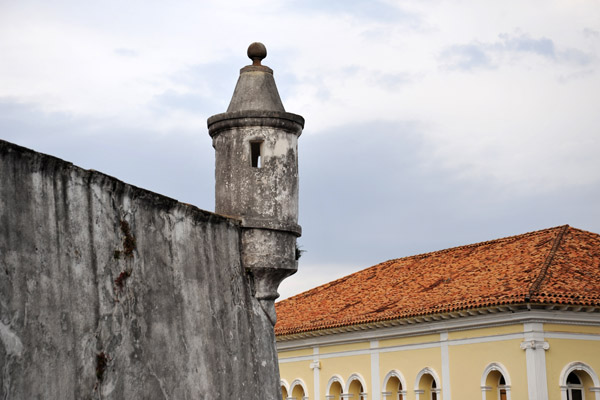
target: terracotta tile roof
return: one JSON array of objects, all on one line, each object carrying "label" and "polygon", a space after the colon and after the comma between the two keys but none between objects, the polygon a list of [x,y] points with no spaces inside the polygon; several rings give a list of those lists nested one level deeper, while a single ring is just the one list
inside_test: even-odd
[{"label": "terracotta tile roof", "polygon": [[473,308],[523,303],[600,306],[600,235],[573,228],[566,225],[515,236],[387,261],[276,303],[278,319],[275,329],[276,335],[285,335],[330,328],[463,310]]}]

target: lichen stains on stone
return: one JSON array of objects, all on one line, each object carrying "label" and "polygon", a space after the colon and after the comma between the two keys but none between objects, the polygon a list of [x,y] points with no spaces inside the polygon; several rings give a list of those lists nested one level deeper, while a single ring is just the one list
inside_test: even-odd
[{"label": "lichen stains on stone", "polygon": [[136,248],[136,239],[131,233],[130,227],[128,222],[122,219],[120,223],[120,228],[122,233],[124,237],[123,240],[123,254],[128,258],[132,258],[134,254],[133,253]]},{"label": "lichen stains on stone", "polygon": [[131,275],[131,272],[127,270],[124,271],[123,270],[115,280],[115,284],[118,289],[123,289],[124,286],[127,280]]},{"label": "lichen stains on stone", "polygon": [[106,369],[109,359],[108,355],[105,352],[101,352],[96,355],[96,376],[98,381],[102,383]]}]

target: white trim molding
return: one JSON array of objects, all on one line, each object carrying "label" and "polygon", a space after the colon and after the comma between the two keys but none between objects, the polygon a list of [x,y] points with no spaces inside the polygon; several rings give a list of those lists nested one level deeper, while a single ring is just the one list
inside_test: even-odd
[{"label": "white trim molding", "polygon": [[381,394],[383,398],[383,400],[398,400],[400,395],[402,395],[404,400],[405,397],[406,399],[407,391],[405,390],[400,390],[402,391],[394,392],[381,392]]},{"label": "white trim molding", "polygon": [[288,382],[284,379],[280,379],[280,387],[286,388],[285,389],[286,391],[289,395],[289,386]]},{"label": "white trim molding", "polygon": [[425,392],[419,388],[420,382],[423,376],[427,374],[431,375],[436,384],[436,388],[431,390],[438,394],[441,392],[440,379],[438,375],[433,368],[429,367],[425,367],[418,373],[416,379],[415,378],[414,391],[416,396],[416,400],[420,400],[420,395]]},{"label": "white trim molding", "polygon": [[333,383],[338,382],[340,385],[342,390],[342,394],[344,391],[344,387],[345,387],[343,378],[339,375],[336,374],[331,377],[328,382],[326,390],[326,399],[334,398],[332,397],[330,393],[331,387]]},{"label": "white trim molding", "polygon": [[575,361],[568,364],[562,369],[559,379],[559,384],[561,391],[561,400],[567,400],[567,379],[570,373],[574,371],[583,371],[591,377],[594,387],[589,388],[589,391],[595,394],[595,399],[600,400],[600,380],[598,376],[594,370],[588,365],[584,363],[579,361]]},{"label": "white trim molding", "polygon": [[491,362],[484,370],[480,383],[481,388],[482,392],[482,400],[486,400],[486,392],[491,391],[492,387],[486,385],[487,377],[491,372],[496,371],[500,373],[504,378],[505,384],[501,388],[505,390],[507,395],[507,400],[511,400],[511,395],[510,391],[511,385],[511,380],[507,370],[505,366],[498,362]]},{"label": "white trim molding", "polygon": [[[308,392],[307,387],[305,383],[302,379],[298,378],[297,377],[290,385],[290,389],[287,394],[291,397],[296,386],[300,386],[302,388],[304,395],[302,398],[304,400],[304,399],[308,399]],[[295,400],[299,400],[301,399],[297,399]]]},{"label": "white trim molding", "polygon": [[449,354],[448,343],[448,338],[449,336],[447,331],[445,331],[440,333],[441,351],[442,375],[442,385],[443,389],[442,392],[444,400],[451,400],[451,382]]},{"label": "white trim molding", "polygon": [[319,346],[315,346],[313,349],[313,362],[310,363],[310,367],[313,371],[313,376],[314,400],[320,400],[320,373],[321,363],[319,359]]},{"label": "white trim molding", "polygon": [[320,361],[316,360],[310,364],[310,368],[313,369],[313,376],[314,400],[320,400],[320,395],[319,391],[320,385]]},{"label": "white trim molding", "polygon": [[380,370],[379,363],[380,365],[379,352],[376,350],[379,346],[379,340],[371,340],[370,343],[370,349],[372,350],[370,356],[371,377],[372,399],[370,400],[381,400],[380,393]]},{"label": "white trim molding", "polygon": [[545,341],[535,340],[529,340],[521,343],[520,346],[521,349],[525,350],[529,349],[536,350],[540,349],[547,350],[550,348],[549,343]]},{"label": "white trim molding", "polygon": [[574,311],[558,310],[551,308],[541,309],[515,308],[511,309],[504,306],[471,310],[467,314],[453,313],[446,315],[433,316],[427,320],[421,318],[417,321],[405,320],[389,321],[319,330],[287,335],[280,335],[276,337],[278,351],[284,351],[320,345],[320,346],[351,343],[359,341],[377,340],[451,331],[521,324],[533,322],[559,324],[582,325],[596,326],[600,325],[600,313],[591,311],[598,309]]},{"label": "white trim molding", "polygon": [[368,392],[366,382],[362,375],[358,373],[352,373],[348,379],[347,378],[346,385],[344,391],[345,393],[349,393],[349,390],[351,385],[353,381],[357,380],[362,385],[362,389],[363,389],[361,393],[365,393]]},{"label": "white trim molding", "polygon": [[429,367],[425,367],[418,373],[416,379],[415,378],[414,390],[417,391],[419,390],[419,384],[422,377],[426,374],[428,374],[432,376],[436,384],[436,388],[439,389],[441,388],[440,381],[440,379],[438,375],[433,368]]},{"label": "white trim molding", "polygon": [[[383,397],[390,396],[394,393],[385,391],[389,380],[393,377],[397,378],[400,381],[402,389],[396,394],[401,394],[406,397],[407,389],[406,380],[401,372],[397,370],[390,370],[383,379],[383,383],[382,388],[385,390],[381,393]],[[391,398],[388,400],[397,400],[398,396],[395,398]]]},{"label": "white trim molding", "polygon": [[546,372],[546,360],[545,353],[549,348],[549,343],[544,341],[543,323],[534,322],[536,323],[524,323],[524,341],[520,344],[520,348],[525,350],[527,373],[528,390],[529,400],[548,400],[548,392]]}]

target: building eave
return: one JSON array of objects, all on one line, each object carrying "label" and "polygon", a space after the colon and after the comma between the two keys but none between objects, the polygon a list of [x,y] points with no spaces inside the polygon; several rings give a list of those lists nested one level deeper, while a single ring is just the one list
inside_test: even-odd
[{"label": "building eave", "polygon": [[521,303],[521,304],[487,307],[384,321],[365,323],[276,336],[278,351],[285,351],[309,347],[316,345],[328,345],[343,344],[367,340],[380,340],[426,334],[510,325],[529,322],[600,326],[600,307],[596,306]]}]

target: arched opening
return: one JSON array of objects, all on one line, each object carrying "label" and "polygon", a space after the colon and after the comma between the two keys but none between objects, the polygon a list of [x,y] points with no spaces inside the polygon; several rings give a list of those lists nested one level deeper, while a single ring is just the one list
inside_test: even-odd
[{"label": "arched opening", "polygon": [[358,374],[352,374],[348,379],[346,384],[345,393],[342,394],[343,397],[354,400],[366,400],[367,396],[366,389],[366,385],[363,377]]},{"label": "arched opening", "polygon": [[584,386],[581,379],[575,371],[572,371],[567,377],[567,400],[584,400]]},{"label": "arched opening", "polygon": [[487,376],[485,387],[488,393],[486,400],[508,400],[507,393],[508,389],[504,375],[498,370],[492,370]]},{"label": "arched opening", "polygon": [[355,379],[350,382],[347,393],[349,394],[351,399],[355,399],[362,400],[366,397],[365,390],[362,384],[358,379]]},{"label": "arched opening", "polygon": [[286,400],[288,397],[288,393],[286,388],[284,387],[286,386],[282,386],[281,388],[282,394],[282,400]]},{"label": "arched opening", "polygon": [[497,362],[493,362],[486,367],[482,375],[481,382],[482,400],[511,400],[510,385],[510,378],[506,369],[503,365]]},{"label": "arched opening", "polygon": [[418,400],[441,400],[441,388],[440,388],[437,376],[431,369],[427,368],[419,373],[417,382],[415,390],[416,398]]},{"label": "arched opening", "polygon": [[289,386],[286,380],[282,379],[280,382],[282,396],[282,400],[286,400],[288,397],[289,396],[288,391]]},{"label": "arched opening", "polygon": [[291,398],[294,400],[303,400],[305,397],[306,399],[306,394],[302,386],[300,385],[295,385],[291,393]]},{"label": "arched opening", "polygon": [[289,395],[288,400],[304,400],[308,399],[306,387],[304,383],[301,379],[296,379],[291,383],[289,391]]},{"label": "arched opening", "polygon": [[600,381],[594,370],[591,367],[584,363],[578,362],[573,362],[564,367],[560,376],[561,400],[596,400],[600,399]]},{"label": "arched opening", "polygon": [[384,392],[382,394],[383,400],[405,400],[405,389],[403,386],[401,381],[398,376],[392,375],[387,381],[384,388]]},{"label": "arched opening", "polygon": [[341,395],[343,391],[343,389],[342,385],[340,381],[336,380],[330,384],[326,397],[327,400],[341,400]]}]

